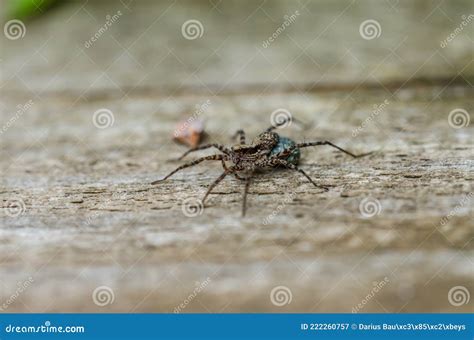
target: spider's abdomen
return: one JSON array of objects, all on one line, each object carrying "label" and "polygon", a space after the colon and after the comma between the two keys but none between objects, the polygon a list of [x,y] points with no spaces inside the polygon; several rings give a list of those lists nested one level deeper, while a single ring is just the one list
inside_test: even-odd
[{"label": "spider's abdomen", "polygon": [[[271,156],[279,153],[291,147],[296,144],[294,141],[288,138],[280,136],[277,145],[271,150],[270,155]],[[295,148],[286,159],[289,163],[296,165],[299,163],[300,157],[300,150],[297,148]]]}]

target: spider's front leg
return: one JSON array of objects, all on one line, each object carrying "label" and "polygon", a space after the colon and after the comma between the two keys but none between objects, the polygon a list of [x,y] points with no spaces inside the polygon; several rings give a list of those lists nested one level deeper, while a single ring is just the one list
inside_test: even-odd
[{"label": "spider's front leg", "polygon": [[345,153],[353,157],[353,158],[357,158],[361,157],[366,156],[373,153],[374,152],[370,152],[362,154],[357,155],[350,152],[328,141],[318,141],[314,142],[309,142],[299,143],[291,147],[292,151],[294,149],[307,147],[314,146],[328,145],[337,149],[340,151]]},{"label": "spider's front leg", "polygon": [[203,157],[191,162],[182,165],[177,168],[167,175],[162,179],[155,181],[151,183],[152,185],[157,184],[165,180],[177,172],[185,168],[193,166],[198,164],[206,160],[227,160],[227,156],[225,155],[213,155],[209,156]]},{"label": "spider's front leg", "polygon": [[222,165],[224,169],[224,170],[228,171],[228,172],[233,174],[235,178],[239,180],[244,181],[247,179],[245,178],[240,176],[235,172],[238,170],[235,170],[231,171],[230,168],[228,168],[224,160],[222,160]]},{"label": "spider's front leg", "polygon": [[181,160],[187,155],[190,153],[197,151],[202,150],[213,147],[219,150],[225,154],[228,155],[230,154],[230,150],[228,149],[224,146],[216,143],[211,143],[213,144],[208,144],[200,146],[190,149],[183,154],[183,155],[176,159],[177,161]]},{"label": "spider's front leg", "polygon": [[246,207],[248,190],[250,185],[251,177],[250,175],[249,177],[244,179],[245,180],[245,184],[243,196],[242,211],[242,216],[245,216],[246,212]]},{"label": "spider's front leg", "polygon": [[205,201],[207,197],[211,192],[213,188],[223,180],[229,173],[230,172],[226,170],[209,186],[202,200],[201,201],[204,206]]},{"label": "spider's front leg", "polygon": [[271,166],[275,166],[279,165],[299,172],[305,176],[315,187],[324,189],[326,191],[330,190],[327,187],[316,184],[306,172],[295,165],[283,159],[275,158],[271,158],[270,160],[269,158],[270,164]]},{"label": "spider's front leg", "polygon": [[236,169],[235,166],[233,166],[229,168],[226,166],[224,160],[229,160],[226,157],[222,162],[222,163],[225,170],[224,171],[208,188],[202,200],[203,205],[207,197],[211,192],[213,188],[219,184],[228,174],[233,173],[235,174]]},{"label": "spider's front leg", "polygon": [[237,174],[238,168],[234,167],[231,169],[227,167],[224,160],[222,160],[222,165],[225,171],[226,171],[233,174],[236,179],[243,181],[245,181],[244,193],[243,194],[242,215],[243,216],[245,216],[246,212],[246,206],[248,190],[250,185],[250,181],[253,176],[252,175],[254,174],[251,174],[247,177],[241,177],[241,176]]},{"label": "spider's front leg", "polygon": [[240,129],[236,131],[236,132],[232,137],[233,140],[239,137],[239,142],[242,146],[243,145],[246,143],[246,138],[244,130]]}]

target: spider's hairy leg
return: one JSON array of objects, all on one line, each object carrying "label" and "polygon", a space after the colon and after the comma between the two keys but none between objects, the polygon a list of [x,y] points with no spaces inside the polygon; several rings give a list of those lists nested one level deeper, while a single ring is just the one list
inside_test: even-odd
[{"label": "spider's hairy leg", "polygon": [[295,165],[286,161],[286,160],[275,158],[274,158],[270,160],[272,166],[273,165],[280,165],[285,167],[299,172],[305,176],[315,187],[324,189],[326,191],[330,190],[327,187],[316,184],[306,172]]},{"label": "spider's hairy leg", "polygon": [[224,170],[228,171],[228,172],[233,174],[235,178],[239,180],[244,181],[247,179],[245,178],[240,176],[235,172],[239,170],[239,169],[234,166],[232,169],[232,170],[228,167],[227,166],[224,159],[222,161],[222,165],[224,169]]},{"label": "spider's hairy leg", "polygon": [[240,168],[235,166],[231,168],[227,167],[224,160],[222,160],[222,165],[225,171],[232,174],[237,179],[243,181],[245,181],[245,184],[243,196],[242,215],[243,216],[245,216],[246,212],[246,206],[247,196],[251,178],[252,178],[252,174],[249,175],[249,177],[243,177],[237,174],[236,170],[237,172]]},{"label": "spider's hairy leg", "polygon": [[245,180],[245,184],[243,196],[242,211],[242,216],[245,216],[246,212],[246,207],[248,190],[250,185],[251,177],[253,176],[250,176],[243,180]]},{"label": "spider's hairy leg", "polygon": [[239,142],[242,146],[243,145],[246,143],[246,138],[244,130],[240,129],[236,131],[236,132],[232,137],[232,139],[239,137]]},{"label": "spider's hairy leg", "polygon": [[219,184],[230,172],[232,170],[225,170],[208,188],[202,200],[203,205],[204,204],[207,197],[211,192],[213,188]]},{"label": "spider's hairy leg", "polygon": [[231,173],[233,174],[235,178],[242,181],[246,181],[247,179],[247,178],[239,176],[236,172]]},{"label": "spider's hairy leg", "polygon": [[298,148],[302,148],[312,146],[328,145],[337,149],[342,152],[347,154],[355,158],[366,156],[372,153],[372,152],[357,155],[350,152],[328,141],[318,141],[316,142],[309,142],[299,143],[292,147],[292,149]]},{"label": "spider's hairy leg", "polygon": [[190,153],[201,150],[213,147],[219,150],[225,154],[230,154],[230,150],[228,150],[225,146],[215,143],[211,143],[213,144],[208,144],[192,148],[187,151],[182,155],[178,158],[175,160],[181,160],[187,155]]},{"label": "spider's hairy leg", "polygon": [[165,180],[177,172],[185,168],[193,166],[198,164],[206,160],[223,160],[227,159],[227,155],[211,155],[209,156],[203,157],[198,159],[191,162],[186,163],[180,166],[167,175],[162,179],[155,181],[151,183],[152,185],[156,184]]}]

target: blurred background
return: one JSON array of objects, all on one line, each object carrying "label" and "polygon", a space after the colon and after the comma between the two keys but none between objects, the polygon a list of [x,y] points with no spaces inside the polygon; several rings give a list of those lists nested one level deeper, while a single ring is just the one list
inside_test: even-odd
[{"label": "blurred background", "polygon": [[[472,312],[473,272],[472,178],[472,114],[474,107],[474,5],[471,0],[293,1],[161,1],[127,0],[116,1],[0,0],[3,32],[0,36],[0,165],[1,169],[0,262],[0,311],[11,312]],[[178,166],[168,160],[187,150],[171,140],[180,122],[202,121],[209,142],[232,144],[231,135],[243,127],[251,138],[269,126],[279,114],[305,121],[304,127],[292,124],[277,132],[298,140],[329,140],[356,153],[375,151],[369,158],[354,160],[326,147],[304,150],[301,167],[331,191],[324,193],[306,183],[297,173],[276,170],[258,178],[250,191],[248,216],[240,217],[242,185],[230,177],[217,188],[206,206],[188,207],[189,202],[202,197],[208,185],[222,172],[218,165],[208,163],[186,170],[159,186],[149,184]]]},{"label": "blurred background", "polygon": [[[85,95],[92,95],[98,90],[112,90],[125,94],[132,90],[165,88],[172,92],[194,86],[208,94],[207,86],[214,91],[231,90],[245,85],[277,86],[283,84],[294,90],[309,83],[319,86],[334,84],[386,83],[392,81],[403,82],[413,78],[448,78],[460,74],[467,76],[472,75],[472,3],[468,1],[439,2],[435,1],[365,1],[358,3],[350,1],[313,1],[290,3],[283,1],[260,2],[157,1],[62,1],[44,0],[33,3],[56,5],[48,10],[36,9],[37,15],[30,21],[25,21],[24,37],[16,43],[4,41],[3,68],[4,86],[14,89],[55,92],[80,91]],[[14,5],[31,1],[2,1],[4,9]],[[188,29],[188,37],[182,36],[183,27]],[[447,41],[452,32],[456,36]],[[22,84],[19,78],[23,78],[27,84]],[[366,37],[361,37],[361,28]]]}]

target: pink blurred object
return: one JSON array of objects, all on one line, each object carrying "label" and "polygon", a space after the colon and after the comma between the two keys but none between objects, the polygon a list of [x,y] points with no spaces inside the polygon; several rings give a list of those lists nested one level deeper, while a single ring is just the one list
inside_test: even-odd
[{"label": "pink blurred object", "polygon": [[196,118],[192,118],[180,122],[175,129],[173,139],[177,142],[189,146],[193,148],[198,146],[202,140],[204,135],[204,121],[200,119]]}]

